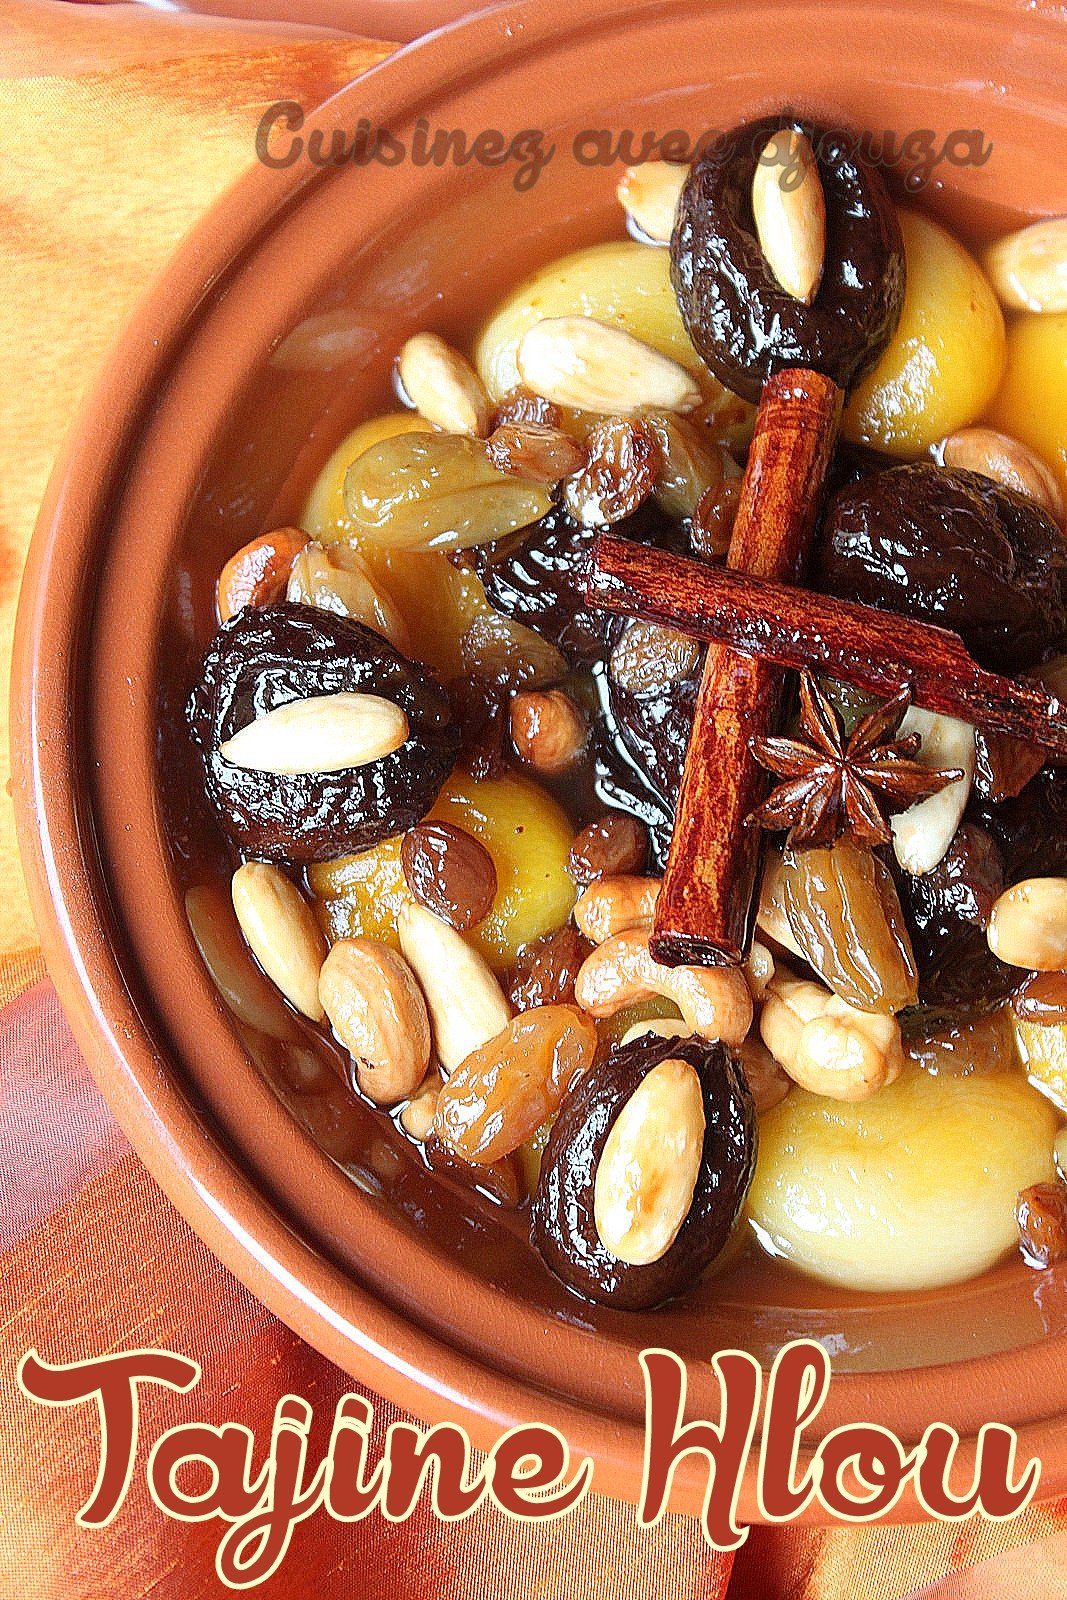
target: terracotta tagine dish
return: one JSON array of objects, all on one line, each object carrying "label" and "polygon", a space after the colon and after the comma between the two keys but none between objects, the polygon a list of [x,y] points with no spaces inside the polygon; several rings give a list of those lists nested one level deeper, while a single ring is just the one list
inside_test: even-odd
[{"label": "terracotta tagine dish", "polygon": [[[595,1488],[635,1498],[643,1469],[642,1349],[674,1350],[689,1363],[689,1415],[719,1417],[713,1354],[741,1349],[769,1368],[783,1343],[814,1338],[832,1357],[834,1381],[804,1449],[846,1422],[877,1422],[911,1448],[934,1420],[958,1430],[963,1475],[984,1422],[1005,1423],[1043,1464],[1041,1497],[1067,1492],[1067,228],[1061,217],[1067,29],[1061,17],[1014,5],[764,7],[631,4],[612,9],[534,0],[449,28],[373,70],[303,122],[261,129],[267,157],[202,222],[139,310],[84,411],[41,513],[20,613],[13,707],[20,835],[50,971],[107,1099],[161,1186],[228,1266],[299,1333],[360,1380],[427,1419],[462,1421],[483,1448],[515,1421],[545,1421],[596,1462]],[[707,1471],[691,1457],[677,1471],[675,1504],[698,1508]],[[460,130],[470,160],[434,151],[434,130]],[[739,1510],[758,1518],[753,1468]]]}]

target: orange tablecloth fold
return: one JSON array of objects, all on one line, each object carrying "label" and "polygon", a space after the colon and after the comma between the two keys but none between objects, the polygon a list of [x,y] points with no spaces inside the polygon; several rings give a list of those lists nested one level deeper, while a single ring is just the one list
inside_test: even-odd
[{"label": "orange tablecloth fold", "polygon": [[[0,1599],[193,1600],[223,1592],[212,1569],[217,1526],[164,1521],[139,1480],[115,1523],[103,1533],[78,1530],[72,1520],[96,1473],[96,1424],[85,1408],[45,1413],[17,1393],[14,1365],[30,1344],[55,1361],[144,1346],[172,1347],[201,1361],[205,1377],[193,1398],[151,1396],[144,1413],[157,1432],[174,1420],[240,1421],[265,1438],[278,1396],[302,1393],[324,1418],[350,1382],[282,1326],[217,1264],[155,1188],[104,1108],[42,975],[37,942],[19,873],[5,770],[0,785],[0,1392]],[[311,105],[386,55],[389,46],[311,28],[229,23],[129,5],[81,6],[54,0],[0,0],[0,356],[6,391],[0,410],[0,678],[6,681],[18,578],[45,481],[80,398],[130,309],[195,218],[252,160],[254,127],[264,106],[283,96]],[[483,1511],[464,1524],[440,1525],[423,1511],[399,1527],[377,1518],[343,1528],[318,1517],[297,1530],[289,1556],[263,1594],[399,1600],[617,1600],[722,1600],[729,1581],[730,1600],[898,1600],[931,1583],[930,1600],[965,1600],[998,1593],[1019,1600],[1059,1600],[1067,1590],[1060,1512],[1037,1508],[1014,1525],[826,1531],[756,1530],[734,1564],[707,1551],[696,1523],[675,1516],[642,1533],[631,1510],[593,1497],[563,1522],[531,1529]],[[6,761],[6,696],[0,710],[0,762]],[[379,1433],[397,1413],[377,1403]]]}]

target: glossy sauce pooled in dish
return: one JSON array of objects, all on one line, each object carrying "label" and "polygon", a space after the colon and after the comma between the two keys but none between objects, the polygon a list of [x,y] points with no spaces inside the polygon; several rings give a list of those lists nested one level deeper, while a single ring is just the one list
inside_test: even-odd
[{"label": "glossy sauce pooled in dish", "polygon": [[[604,531],[656,551],[726,561],[761,383],[782,368],[809,366],[848,392],[805,584],[958,631],[979,665],[1064,688],[1067,641],[1066,469],[1028,444],[1027,352],[1063,337],[1041,310],[1007,315],[1038,326],[1007,363],[997,246],[988,269],[921,210],[900,207],[836,132],[772,118],[735,130],[731,148],[702,156],[693,171],[651,166],[619,185],[635,234],[552,262],[516,286],[463,351],[427,329],[397,349],[402,409],[362,422],[329,460],[299,520],[235,552],[218,579],[220,628],[189,691],[188,719],[242,937],[290,1013],[347,1067],[347,1087],[394,1120],[442,1183],[466,1182],[517,1215],[550,1270],[574,1293],[629,1310],[682,1295],[740,1239],[826,1281],[872,1292],[955,1282],[987,1270],[1021,1239],[1029,1260],[1056,1254],[1041,1227],[1067,1089],[1067,777],[1038,749],[845,682],[786,679],[781,725],[749,730],[764,778],[761,880],[743,964],[667,967],[649,942],[705,660],[705,647],[679,629],[598,609],[586,595],[595,538]],[[775,151],[785,151],[803,181],[776,189]],[[917,340],[938,353],[936,384],[912,358]],[[949,1239],[939,1221],[947,1212],[970,1219]]]}]

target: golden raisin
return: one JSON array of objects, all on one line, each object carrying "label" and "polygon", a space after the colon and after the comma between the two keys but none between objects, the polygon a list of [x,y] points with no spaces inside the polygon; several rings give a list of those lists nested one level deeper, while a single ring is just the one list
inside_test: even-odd
[{"label": "golden raisin", "polygon": [[497,1037],[467,1057],[446,1081],[439,1098],[432,1132],[442,1144],[474,1166],[492,1165],[519,1147],[557,1110],[576,1079],[592,1064],[597,1045],[597,1032],[592,1020],[570,1006],[548,1006],[520,1013]]}]

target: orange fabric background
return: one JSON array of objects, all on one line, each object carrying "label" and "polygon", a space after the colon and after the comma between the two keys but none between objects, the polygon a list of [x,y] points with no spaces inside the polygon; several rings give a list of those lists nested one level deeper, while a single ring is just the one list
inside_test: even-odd
[{"label": "orange fabric background", "polygon": [[[141,1595],[190,1600],[223,1592],[212,1569],[217,1527],[166,1522],[137,1485],[116,1522],[103,1533],[80,1531],[72,1520],[95,1474],[95,1414],[41,1412],[17,1394],[14,1364],[30,1344],[55,1361],[150,1344],[172,1348],[200,1359],[206,1376],[192,1398],[152,1397],[144,1411],[153,1437],[174,1420],[240,1420],[264,1437],[278,1395],[303,1393],[325,1417],[347,1381],[265,1311],[220,1267],[160,1195],[112,1123],[74,1047],[42,968],[18,865],[5,769],[0,790],[0,1078],[0,1169],[3,1194],[0,1275],[0,1599],[122,1600]],[[128,5],[80,6],[57,0],[0,0],[0,371],[0,675],[6,682],[19,573],[45,482],[77,404],[129,310],[197,215],[251,160],[253,130],[262,107],[283,96],[311,105],[387,54],[389,46],[314,30],[202,20]],[[298,1530],[281,1573],[260,1592],[281,1596],[486,1597],[719,1600],[729,1583],[730,1600],[894,1600],[930,1584],[938,1600],[994,1595],[1039,1600],[1067,1593],[1067,1536],[1058,1534],[1061,1512],[1037,1508],[1013,1525],[755,1533],[734,1564],[705,1550],[695,1523],[676,1517],[641,1533],[630,1510],[593,1497],[563,1522],[533,1529],[485,1512],[462,1524],[443,1527],[423,1512],[401,1527],[377,1519],[343,1528],[317,1518]],[[396,1413],[379,1403],[380,1431]]]}]

